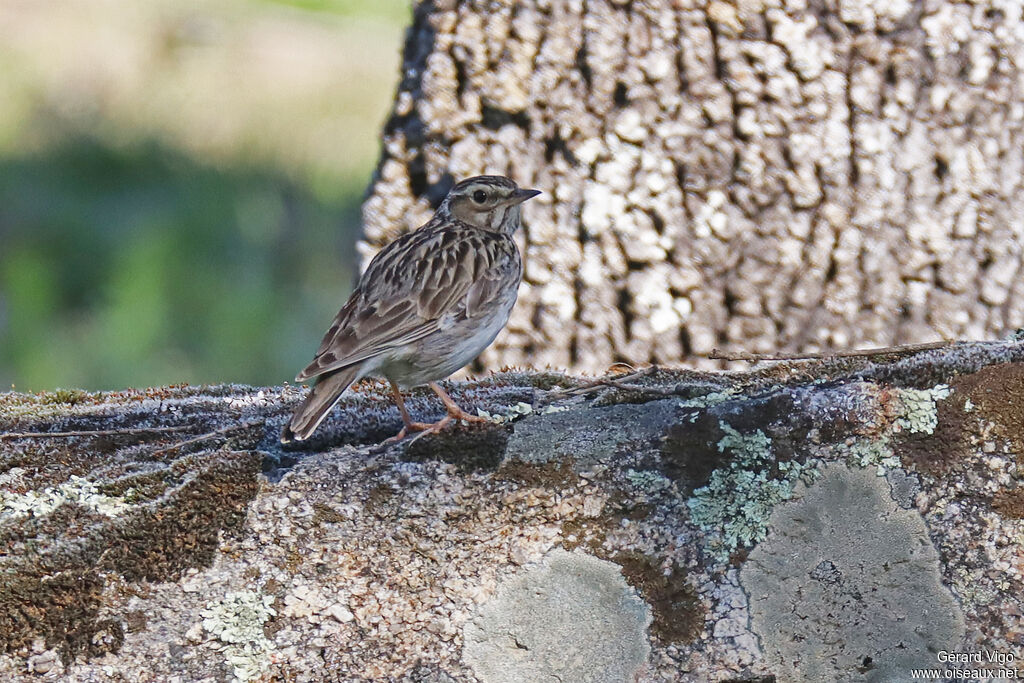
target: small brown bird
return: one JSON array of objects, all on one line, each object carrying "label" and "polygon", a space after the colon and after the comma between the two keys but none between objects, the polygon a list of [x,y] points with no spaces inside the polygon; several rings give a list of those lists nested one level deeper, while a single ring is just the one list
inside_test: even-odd
[{"label": "small brown bird", "polygon": [[[482,420],[462,410],[436,382],[468,364],[490,344],[509,319],[522,275],[522,259],[512,236],[520,226],[520,204],[541,192],[522,188],[502,176],[477,176],[454,186],[428,223],[390,243],[372,259],[346,304],[342,307],[324,337],[313,361],[296,377],[296,381],[315,380],[311,391],[282,431],[281,443],[309,438],[350,384],[366,376],[384,376],[389,382],[405,426],[394,439],[404,438],[408,431],[437,431],[453,419]],[[436,424],[412,422],[398,387],[411,387],[427,383],[443,402],[448,414]]]}]

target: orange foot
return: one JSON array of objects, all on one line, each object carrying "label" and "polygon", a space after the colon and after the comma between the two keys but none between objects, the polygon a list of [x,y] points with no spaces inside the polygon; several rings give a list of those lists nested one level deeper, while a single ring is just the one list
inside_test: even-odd
[{"label": "orange foot", "polygon": [[426,423],[416,422],[411,419],[405,406],[404,401],[396,384],[392,381],[390,383],[395,400],[403,419],[404,426],[398,434],[384,441],[382,445],[389,445],[401,441],[411,432],[419,432],[416,439],[428,434],[434,434],[438,433],[453,420],[461,420],[472,423],[478,423],[489,422],[486,418],[471,414],[463,410],[435,381],[428,384],[441,400],[445,406],[447,413],[445,417],[434,423]]}]

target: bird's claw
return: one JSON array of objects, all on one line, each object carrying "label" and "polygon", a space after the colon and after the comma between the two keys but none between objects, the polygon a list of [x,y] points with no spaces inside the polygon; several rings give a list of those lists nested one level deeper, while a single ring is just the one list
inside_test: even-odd
[{"label": "bird's claw", "polygon": [[431,423],[409,422],[394,436],[389,438],[382,442],[381,446],[389,446],[400,442],[409,436],[410,432],[417,432],[409,443],[412,444],[427,435],[440,433],[452,421],[462,420],[468,423],[486,423],[490,421],[486,418],[474,415],[460,409],[448,413],[439,422]]}]

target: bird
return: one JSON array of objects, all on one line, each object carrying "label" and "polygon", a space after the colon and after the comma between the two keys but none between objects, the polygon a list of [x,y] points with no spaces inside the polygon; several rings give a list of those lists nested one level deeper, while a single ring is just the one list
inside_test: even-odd
[{"label": "bird", "polygon": [[[351,384],[369,375],[386,378],[405,426],[389,442],[402,440],[411,431],[436,433],[455,418],[476,423],[484,419],[466,412],[437,383],[471,362],[490,345],[507,322],[516,301],[523,270],[522,258],[512,235],[520,228],[522,203],[542,193],[535,189],[522,189],[506,176],[480,175],[455,183],[428,222],[388,244],[371,260],[348,299],[325,334],[312,362],[295,377],[297,382],[314,380],[310,391],[283,429],[279,440],[284,444],[309,438]],[[413,422],[406,408],[400,389],[427,384],[444,404],[447,415],[436,423]]]}]

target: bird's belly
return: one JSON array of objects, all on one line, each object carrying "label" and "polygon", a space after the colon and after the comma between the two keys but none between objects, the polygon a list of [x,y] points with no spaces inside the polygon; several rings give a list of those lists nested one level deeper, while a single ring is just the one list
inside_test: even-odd
[{"label": "bird's belly", "polygon": [[382,358],[377,372],[406,388],[444,379],[469,363],[491,344],[506,323],[515,301],[513,297],[511,302],[484,319],[477,318],[458,322],[447,328],[439,330],[423,339],[395,350]]}]

